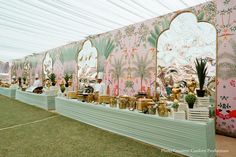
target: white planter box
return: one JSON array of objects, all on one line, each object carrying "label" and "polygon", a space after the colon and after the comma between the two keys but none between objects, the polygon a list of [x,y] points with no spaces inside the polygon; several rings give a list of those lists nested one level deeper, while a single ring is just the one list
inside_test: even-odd
[{"label": "white planter box", "polygon": [[15,98],[16,90],[17,89],[12,88],[8,88],[0,87],[0,94],[6,96],[10,98]]},{"label": "white planter box", "polygon": [[[199,157],[215,157],[215,152],[211,152],[207,150],[215,150],[215,133],[214,120],[209,118],[208,122],[199,122],[184,120],[174,120],[173,118],[169,118],[159,117],[155,115],[147,115],[140,113],[114,108],[106,107],[108,106],[97,105],[59,97],[56,97],[55,101],[56,107],[56,112],[60,114],[100,128],[106,130],[122,135],[129,137],[163,148],[177,152],[188,156]],[[196,150],[197,152],[190,151],[192,150]],[[204,150],[202,151],[197,151],[198,150]]]},{"label": "white planter box", "polygon": [[26,92],[18,90],[16,92],[16,99],[20,101],[28,104],[31,105],[41,108],[42,108],[46,110],[54,110],[55,108],[55,96],[48,96],[44,94],[38,94]]}]

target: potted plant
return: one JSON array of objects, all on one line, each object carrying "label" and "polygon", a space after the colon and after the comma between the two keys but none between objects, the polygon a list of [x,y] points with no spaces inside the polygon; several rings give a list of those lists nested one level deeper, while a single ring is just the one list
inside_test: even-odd
[{"label": "potted plant", "polygon": [[63,83],[61,84],[60,85],[60,89],[62,93],[64,93],[65,89],[64,83]]},{"label": "potted plant", "polygon": [[55,86],[56,84],[56,75],[53,73],[52,72],[49,76],[49,78],[52,84],[52,86]]},{"label": "potted plant", "polygon": [[22,87],[21,77],[18,77],[18,83],[19,87]]},{"label": "potted plant", "polygon": [[65,83],[65,87],[69,87],[69,80],[72,79],[72,75],[69,75],[67,72],[64,77]]},{"label": "potted plant", "polygon": [[195,64],[196,69],[198,77],[199,83],[199,89],[195,90],[197,91],[197,96],[200,97],[204,97],[205,93],[205,90],[203,90],[204,82],[205,84],[205,79],[207,74],[207,70],[206,61],[201,58],[200,59],[196,59]]},{"label": "potted plant", "polygon": [[189,108],[193,108],[194,104],[196,100],[196,96],[192,93],[190,93],[185,96],[185,100],[188,104]]},{"label": "potted plant", "polygon": [[174,100],[173,105],[172,103],[172,107],[176,113],[178,110],[179,105],[178,100]]}]

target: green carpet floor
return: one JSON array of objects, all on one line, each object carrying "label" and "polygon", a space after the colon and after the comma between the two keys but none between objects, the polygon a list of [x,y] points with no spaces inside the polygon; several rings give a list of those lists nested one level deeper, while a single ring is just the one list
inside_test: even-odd
[{"label": "green carpet floor", "polygon": [[[178,155],[164,152],[159,149],[150,145],[125,137],[108,132],[71,119],[58,115],[40,109],[0,95],[0,157],[175,157]],[[35,123],[30,123],[31,122],[51,117],[56,115],[56,117]],[[20,124],[24,124],[29,123],[29,124],[12,128],[10,127]],[[2,129],[7,127],[9,129]]]}]

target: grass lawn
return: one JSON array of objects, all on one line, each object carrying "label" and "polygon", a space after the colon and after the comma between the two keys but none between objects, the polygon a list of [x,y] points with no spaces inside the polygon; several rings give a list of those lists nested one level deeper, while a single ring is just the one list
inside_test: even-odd
[{"label": "grass lawn", "polygon": [[49,117],[55,116],[56,114],[48,112],[6,97],[0,95],[0,157],[175,157],[178,155],[162,152],[157,148],[132,139],[108,132],[97,128],[71,119],[58,115],[56,117],[48,119],[44,121],[8,129],[2,130],[2,128],[8,127],[20,124],[27,123],[42,119]]}]

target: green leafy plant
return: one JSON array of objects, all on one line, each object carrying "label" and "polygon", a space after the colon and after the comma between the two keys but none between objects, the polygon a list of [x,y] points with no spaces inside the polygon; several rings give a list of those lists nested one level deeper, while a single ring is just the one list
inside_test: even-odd
[{"label": "green leafy plant", "polygon": [[60,87],[61,92],[64,93],[65,89],[65,88],[64,84],[61,84]]},{"label": "green leafy plant", "polygon": [[205,84],[205,79],[207,75],[207,72],[206,61],[201,58],[200,59],[196,59],[195,64],[196,69],[198,77],[199,82],[199,86],[200,90],[203,90],[204,82]]},{"label": "green leafy plant", "polygon": [[185,96],[185,101],[188,103],[189,107],[189,108],[193,108],[193,106],[196,100],[196,96],[194,94],[190,93]]},{"label": "green leafy plant", "polygon": [[52,72],[49,76],[49,78],[52,84],[52,86],[55,86],[56,84],[56,75],[53,73]]},{"label": "green leafy plant", "polygon": [[179,105],[179,103],[177,102],[173,102],[172,107],[172,108],[177,109],[178,109]]},{"label": "green leafy plant", "polygon": [[64,79],[66,83],[65,82],[65,87],[68,87],[69,85],[69,80],[72,79],[72,75],[70,73],[70,76],[67,72],[64,76]]}]

